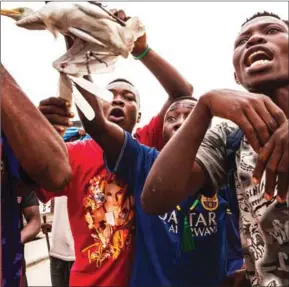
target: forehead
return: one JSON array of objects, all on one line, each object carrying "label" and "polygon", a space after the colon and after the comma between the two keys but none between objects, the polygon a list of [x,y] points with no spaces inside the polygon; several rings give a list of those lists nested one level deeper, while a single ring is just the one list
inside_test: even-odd
[{"label": "forehead", "polygon": [[278,24],[283,26],[287,28],[287,25],[281,20],[271,16],[261,16],[263,17],[258,17],[253,19],[247,23],[242,27],[240,32],[239,35],[250,31],[251,30],[258,29],[260,26],[268,24]]},{"label": "forehead", "polygon": [[192,109],[193,109],[196,104],[196,102],[188,99],[183,100],[179,101],[173,103],[169,108],[167,112],[177,111],[183,108]]}]

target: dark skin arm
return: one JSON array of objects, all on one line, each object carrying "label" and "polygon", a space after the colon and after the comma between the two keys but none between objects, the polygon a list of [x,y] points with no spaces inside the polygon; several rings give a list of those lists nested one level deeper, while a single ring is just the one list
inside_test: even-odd
[{"label": "dark skin arm", "polygon": [[41,221],[39,209],[39,206],[31,206],[24,209],[23,210],[23,214],[27,222],[26,226],[21,230],[21,243],[24,244],[29,242],[33,240],[40,231],[41,227]]},{"label": "dark skin arm", "polygon": [[[151,49],[147,55],[142,59],[140,60],[158,80],[168,94],[168,98],[161,110],[159,114],[162,120],[163,120],[167,110],[175,98],[193,95],[193,86],[183,78],[183,76],[171,65],[152,49]],[[63,136],[67,127],[69,127],[70,119],[75,116],[69,110],[70,106],[63,106],[60,100],[54,100],[53,97],[45,100],[41,101],[39,108],[59,133]],[[147,46],[146,34],[136,40],[134,49],[132,53],[135,57],[141,55],[145,50]],[[124,11],[120,10],[119,11],[111,10],[115,15],[124,21],[128,20]],[[73,43],[72,39],[66,37],[66,44],[68,50]],[[84,76],[85,79],[92,81],[91,76]]]},{"label": "dark skin arm", "polygon": [[44,117],[31,102],[1,63],[1,103],[2,121],[1,126],[15,155],[19,162],[30,178],[45,189],[55,191],[63,189],[69,181],[71,176],[71,168],[69,162],[68,155],[66,147],[61,138]]},{"label": "dark skin arm", "polygon": [[[157,53],[151,49],[145,57],[140,60],[149,70],[157,79],[162,86],[168,94],[168,98],[166,102],[163,106],[159,114],[162,120],[163,120],[167,110],[172,103],[175,98],[187,96],[192,96],[193,92],[193,86],[188,82],[184,78],[176,69],[165,60]],[[145,50],[147,46],[147,38],[146,34],[136,40],[132,54],[136,57],[141,55]],[[127,18],[123,10],[119,10],[114,14],[125,21],[130,18]]]},{"label": "dark skin arm", "polygon": [[98,143],[103,150],[107,160],[109,164],[114,164],[117,160],[124,142],[124,132],[122,128],[111,122],[110,122],[104,117],[101,100],[83,89],[77,86],[77,87],[80,92],[90,105],[95,113],[95,118],[91,121],[87,120],[83,113],[77,108],[80,119],[83,125],[85,131]]},{"label": "dark skin arm", "polygon": [[163,214],[172,209],[189,195],[198,192],[202,187],[206,186],[210,180],[206,177],[206,173],[195,159],[199,147],[203,139],[213,117],[216,116],[230,120],[235,123],[244,131],[249,143],[258,154],[264,145],[270,138],[269,131],[273,132],[286,122],[286,117],[282,110],[271,101],[268,97],[256,94],[229,90],[216,90],[208,93],[201,98],[195,108],[181,128],[163,149],[153,166],[147,178],[142,195],[142,204],[145,211],[150,214]]}]

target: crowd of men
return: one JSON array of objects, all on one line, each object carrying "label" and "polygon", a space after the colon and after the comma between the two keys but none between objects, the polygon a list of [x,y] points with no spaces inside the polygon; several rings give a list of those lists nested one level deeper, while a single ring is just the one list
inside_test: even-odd
[{"label": "crowd of men", "polygon": [[[200,96],[199,101],[193,95],[193,87],[168,63],[147,44],[146,35],[136,40],[133,56],[150,70],[169,95],[157,115],[141,128],[134,128],[141,119],[140,93],[128,79],[116,79],[106,86],[114,95],[112,103],[101,102],[97,97],[77,87],[96,113],[91,122],[78,110],[85,132],[71,127],[74,115],[71,111],[71,103],[55,97],[42,100],[37,110],[1,63],[1,130],[1,215],[2,257],[1,280],[3,286],[23,286],[23,253],[22,244],[26,242],[21,232],[19,203],[17,197],[33,190],[42,203],[56,197],[51,254],[51,277],[53,286],[265,286],[289,286],[289,223],[288,188],[289,184],[288,147],[289,83],[288,67],[288,22],[274,14],[265,12],[255,14],[244,23],[234,44],[233,59],[236,80],[245,90],[212,90]],[[210,127],[214,116],[224,119],[220,124]],[[118,17],[127,18],[122,11]],[[19,182],[27,188],[18,188]]]}]

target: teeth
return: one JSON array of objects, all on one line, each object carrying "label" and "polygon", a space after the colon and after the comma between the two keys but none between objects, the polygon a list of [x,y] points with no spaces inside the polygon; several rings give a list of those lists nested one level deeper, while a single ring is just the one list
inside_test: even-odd
[{"label": "teeth", "polygon": [[250,67],[255,67],[263,65],[271,61],[267,60],[257,60],[259,61],[254,61],[256,62],[252,63]]},{"label": "teeth", "polygon": [[266,55],[264,56],[268,57],[266,53],[264,51],[258,50],[260,51],[257,51],[253,53],[249,56],[248,61],[248,62],[250,66],[253,62],[254,57],[257,55]]}]

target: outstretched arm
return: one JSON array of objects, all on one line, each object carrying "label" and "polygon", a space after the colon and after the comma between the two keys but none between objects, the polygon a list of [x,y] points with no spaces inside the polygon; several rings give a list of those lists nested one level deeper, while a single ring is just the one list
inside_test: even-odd
[{"label": "outstretched arm", "polygon": [[25,170],[32,180],[46,189],[54,191],[64,188],[69,181],[71,174],[71,170],[66,147],[62,139],[44,117],[31,102],[1,63],[1,103],[2,121],[1,126],[15,155],[23,169]]},{"label": "outstretched arm", "polygon": [[[198,192],[201,188],[211,184],[212,177],[208,178],[206,175],[207,170],[196,159],[196,155],[211,121],[212,117],[215,116],[230,120],[239,126],[243,131],[249,143],[257,153],[267,143],[270,138],[270,132],[273,133],[280,126],[286,122],[286,118],[282,110],[278,107],[266,96],[244,92],[229,90],[216,90],[208,93],[199,100],[195,108],[181,128],[163,149],[152,168],[145,184],[142,196],[142,204],[145,211],[152,214],[162,214],[170,210],[189,195]],[[209,139],[211,146],[206,150],[208,162],[210,159],[210,155],[218,152],[219,147],[215,144],[214,139]],[[223,157],[219,156],[220,161],[223,161]]]}]

